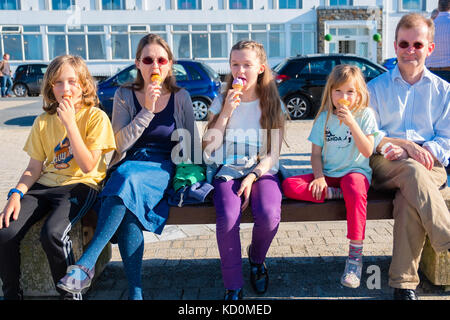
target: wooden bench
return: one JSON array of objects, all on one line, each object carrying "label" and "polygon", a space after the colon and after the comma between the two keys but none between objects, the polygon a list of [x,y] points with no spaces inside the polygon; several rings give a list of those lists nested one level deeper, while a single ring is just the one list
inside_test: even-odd
[{"label": "wooden bench", "polygon": [[[46,258],[39,241],[39,231],[42,226],[39,222],[29,232],[22,243],[22,280],[25,296],[57,296],[50,273]],[[331,221],[346,220],[346,212],[344,201],[340,200],[327,201],[322,204],[317,204],[287,199],[283,199],[282,206],[281,222],[322,221]],[[436,254],[427,241],[423,253],[420,265],[421,270],[434,285],[450,285],[450,253]],[[171,207],[167,224],[183,225],[188,224],[215,224],[215,210],[211,203],[193,206],[177,207]],[[392,208],[393,193],[381,193],[370,188],[368,196],[367,215],[367,220],[392,219]],[[93,235],[96,222],[96,213],[92,211],[83,218],[81,223],[75,226],[70,233],[73,244],[75,258],[78,259]],[[111,258],[111,244],[104,249],[96,265],[96,278],[101,273]],[[247,209],[242,216],[241,222],[245,223],[252,222],[251,211]],[[448,208],[450,206],[450,190],[448,187],[442,192]],[[282,167],[280,171],[283,178],[293,175]]]}]

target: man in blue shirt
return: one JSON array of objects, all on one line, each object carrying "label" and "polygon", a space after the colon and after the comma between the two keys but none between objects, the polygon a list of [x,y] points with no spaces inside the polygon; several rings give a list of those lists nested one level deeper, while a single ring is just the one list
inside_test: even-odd
[{"label": "man in blue shirt", "polygon": [[[401,18],[397,26],[394,46],[398,61],[397,66],[392,70],[379,76],[368,84],[370,95],[370,103],[375,112],[378,128],[386,135],[377,146],[377,153],[371,157],[370,164],[373,170],[372,186],[376,189],[396,191],[393,205],[394,227],[394,239],[392,260],[389,271],[389,285],[394,288],[394,299],[417,300],[415,290],[420,281],[418,274],[418,268],[426,234],[429,237],[432,247],[438,252],[450,249],[450,217],[448,209],[439,189],[446,185],[447,178],[445,167],[449,164],[450,148],[450,84],[430,72],[425,66],[425,59],[434,51],[434,25],[432,21],[418,14],[407,14]],[[384,156],[377,154],[383,149]],[[387,143],[393,144],[386,148]]]}]

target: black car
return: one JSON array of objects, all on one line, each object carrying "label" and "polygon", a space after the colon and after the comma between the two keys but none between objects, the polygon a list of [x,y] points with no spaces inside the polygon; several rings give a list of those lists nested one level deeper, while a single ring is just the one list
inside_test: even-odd
[{"label": "black car", "polygon": [[47,64],[39,64],[23,64],[18,66],[13,77],[13,90],[14,94],[18,97],[31,96],[39,96],[44,75],[48,66]]},{"label": "black car", "polygon": [[365,58],[349,54],[313,54],[311,55],[299,56],[287,58],[276,66],[273,70],[274,71],[279,93],[290,115],[291,119],[304,119],[310,116],[315,116],[320,106],[322,94],[328,76],[336,65],[341,64],[349,64],[358,66],[361,70],[367,82],[387,71],[387,69]]}]

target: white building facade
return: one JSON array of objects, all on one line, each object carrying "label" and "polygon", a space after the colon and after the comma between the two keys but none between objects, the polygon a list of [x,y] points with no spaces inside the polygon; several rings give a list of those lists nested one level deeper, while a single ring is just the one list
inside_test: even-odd
[{"label": "white building facade", "polygon": [[[418,12],[428,16],[437,6],[437,0],[0,0],[0,53],[10,53],[12,66],[28,62],[48,62],[59,55],[67,53],[79,55],[86,60],[93,76],[109,76],[133,62],[138,41],[144,35],[150,32],[159,34],[170,44],[176,58],[193,58],[204,61],[220,73],[228,72],[228,54],[233,44],[239,40],[249,38],[263,43],[272,66],[289,56],[300,54],[337,52],[358,54],[379,63],[395,55],[393,46],[395,27],[401,16],[408,12]],[[381,42],[373,40],[376,33],[381,35]],[[324,40],[326,34],[329,41]]]}]

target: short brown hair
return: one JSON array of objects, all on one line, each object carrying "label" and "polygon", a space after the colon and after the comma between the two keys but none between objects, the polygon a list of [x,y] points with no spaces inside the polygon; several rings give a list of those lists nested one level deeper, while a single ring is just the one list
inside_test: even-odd
[{"label": "short brown hair", "polygon": [[[140,60],[142,52],[145,46],[152,44],[156,44],[162,47],[166,52],[168,56],[169,61],[173,62],[174,59],[173,54],[167,42],[159,35],[150,33],[143,37],[139,42],[137,47],[135,59]],[[164,81],[163,86],[170,92],[176,92],[181,89],[176,84],[176,78],[173,73],[170,69],[168,74]],[[138,91],[144,87],[144,80],[141,73],[138,68],[136,78],[133,83],[129,83],[124,85],[124,87],[131,88]]]},{"label": "short brown hair", "polygon": [[53,86],[56,79],[60,76],[62,67],[67,64],[71,66],[76,72],[82,92],[81,103],[83,107],[92,107],[98,105],[99,101],[96,91],[96,85],[88,69],[86,64],[82,58],[78,56],[68,55],[63,55],[57,57],[51,61],[44,75],[42,92],[43,98],[43,108],[48,114],[55,114],[59,104],[53,92]]},{"label": "short brown hair", "polygon": [[398,32],[400,28],[409,29],[411,29],[418,26],[421,22],[428,26],[428,39],[431,43],[432,42],[434,41],[434,37],[435,29],[433,20],[425,17],[417,13],[411,13],[403,16],[398,23],[396,28],[395,35],[395,41],[397,41]]}]

